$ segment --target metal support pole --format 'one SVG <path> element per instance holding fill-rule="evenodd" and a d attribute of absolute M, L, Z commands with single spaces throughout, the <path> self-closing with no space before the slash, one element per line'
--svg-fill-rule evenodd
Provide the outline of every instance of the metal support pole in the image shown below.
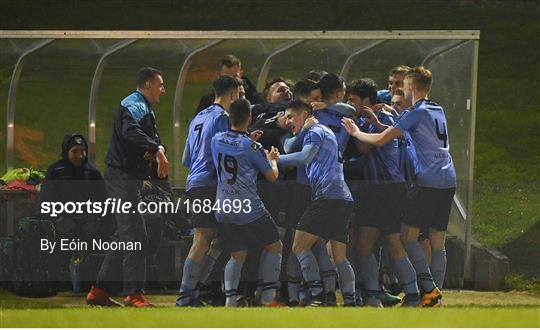
<path fill-rule="evenodd" d="M 346 80 L 349 73 L 350 68 L 354 62 L 355 58 L 366 51 L 384 43 L 388 41 L 389 40 L 377 40 L 379 41 L 375 41 L 371 42 L 365 46 L 362 47 L 353 52 L 346 60 L 341 70 L 340 75 Z"/>
<path fill-rule="evenodd" d="M 425 57 L 421 63 L 421 66 L 428 66 L 434 58 L 459 46 L 466 42 L 470 41 L 468 40 L 462 40 L 455 42 L 447 46 L 442 47 L 437 49 Z"/>
<path fill-rule="evenodd" d="M 306 40 L 294 40 L 296 41 L 289 42 L 280 47 L 270 54 L 266 59 L 262 67 L 257 80 L 257 90 L 260 91 L 264 90 L 265 83 L 269 73 L 270 68 L 273 63 L 275 57 L 291 48 L 296 46 L 300 44 Z"/>
<path fill-rule="evenodd" d="M 464 270 L 464 279 L 472 279 L 472 257 L 471 253 L 472 233 L 472 222 L 473 218 L 472 213 L 473 197 L 474 175 L 475 138 L 476 120 L 477 85 L 478 81 L 478 69 L 479 47 L 479 40 L 475 40 L 474 43 L 472 69 L 472 81 L 471 88 L 472 86 L 471 99 L 471 115 L 469 141 L 469 165 L 468 188 L 467 219 L 466 226 L 465 245 L 466 249 L 465 253 Z"/>
<path fill-rule="evenodd" d="M 92 81 L 91 86 L 89 99 L 88 122 L 88 137 L 89 151 L 88 158 L 95 163 L 96 153 L 96 102 L 103 71 L 105 65 L 109 56 L 117 51 L 130 45 L 136 41 L 136 39 L 132 40 L 128 40 L 119 42 L 108 48 L 100 58 L 96 67 Z"/>
<path fill-rule="evenodd" d="M 7 134 L 6 143 L 6 166 L 8 170 L 12 169 L 14 164 L 14 120 L 16 97 L 18 84 L 22 70 L 24 66 L 27 56 L 40 49 L 48 45 L 54 41 L 54 39 L 48 39 L 40 42 L 26 50 L 19 58 L 14 67 L 10 84 L 7 102 L 6 121 L 6 130 Z"/>

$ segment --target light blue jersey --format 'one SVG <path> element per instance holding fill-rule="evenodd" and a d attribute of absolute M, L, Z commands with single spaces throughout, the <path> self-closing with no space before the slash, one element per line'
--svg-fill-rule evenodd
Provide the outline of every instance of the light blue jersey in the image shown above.
<path fill-rule="evenodd" d="M 399 140 L 398 144 L 399 154 L 399 166 L 400 170 L 404 175 L 408 185 L 414 185 L 416 182 L 416 178 L 417 160 L 416 151 L 412 140 L 409 132 L 404 132 L 404 138 Z M 408 110 L 399 115 L 396 120 L 396 123 L 404 113 L 408 112 Z"/>
<path fill-rule="evenodd" d="M 316 124 L 309 129 L 305 134 L 302 147 L 309 145 L 313 145 L 317 147 L 318 151 L 314 158 L 306 167 L 306 173 L 312 189 L 312 200 L 325 199 L 337 199 L 351 201 L 353 200 L 347 184 L 345 183 L 343 171 L 343 163 L 339 161 L 338 143 L 334 132 L 327 127 L 321 124 Z"/>
<path fill-rule="evenodd" d="M 456 187 L 456 175 L 452 159 L 449 150 L 448 126 L 443 108 L 435 102 L 425 99 L 421 99 L 414 104 L 409 111 L 403 114 L 394 126 L 404 132 L 409 133 L 415 147 L 417 159 L 416 172 L 418 186 L 443 189 Z"/>
<path fill-rule="evenodd" d="M 187 180 L 186 190 L 188 191 L 193 188 L 198 187 L 206 187 L 215 186 L 216 182 L 216 177 L 214 165 L 212 160 L 211 143 L 212 137 L 218 133 L 227 131 L 229 128 L 229 119 L 227 114 L 223 108 L 218 104 L 214 104 L 198 113 L 190 123 L 185 152 L 187 155 L 188 163 L 183 163 L 190 168 Z"/>
<path fill-rule="evenodd" d="M 314 117 L 319 121 L 319 123 L 331 129 L 336 137 L 339 149 L 339 161 L 343 163 L 343 155 L 350 137 L 350 136 L 347 132 L 342 125 L 341 119 L 344 117 L 348 117 L 351 118 L 354 114 L 354 108 L 348 104 L 340 103 L 335 104 L 331 104 L 326 108 L 321 110 L 317 110 L 313 112 Z M 351 113 L 347 115 L 343 108 L 350 108 Z"/>
<path fill-rule="evenodd" d="M 260 143 L 251 140 L 245 132 L 231 131 L 216 134 L 212 139 L 212 156 L 218 179 L 216 202 L 220 203 L 222 209 L 217 209 L 215 213 L 217 222 L 229 223 L 241 225 L 249 223 L 260 218 L 268 213 L 262 201 L 257 193 L 257 176 L 259 172 L 264 174 L 271 170 L 271 166 Z M 228 213 L 225 208 L 226 200 L 241 206 L 236 211 L 234 207 Z"/>
<path fill-rule="evenodd" d="M 373 146 L 365 156 L 366 157 L 364 165 L 362 168 L 362 176 L 364 183 L 373 184 L 388 184 L 404 182 L 404 173 L 400 170 L 399 163 L 399 158 L 398 139 L 394 139 L 382 147 L 377 147 Z M 385 125 L 390 126 L 394 126 L 394 117 L 388 112 L 381 110 L 375 114 L 380 122 Z M 380 133 L 381 131 L 376 126 L 359 119 L 359 126 L 362 131 L 368 133 Z"/>

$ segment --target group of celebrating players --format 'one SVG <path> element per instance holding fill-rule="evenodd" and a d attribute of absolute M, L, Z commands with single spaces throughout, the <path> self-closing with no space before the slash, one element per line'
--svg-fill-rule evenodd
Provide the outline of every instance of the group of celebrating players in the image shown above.
<path fill-rule="evenodd" d="M 402 306 L 436 307 L 441 304 L 441 292 L 446 269 L 445 234 L 456 184 L 456 176 L 449 148 L 446 118 L 442 107 L 428 98 L 433 76 L 427 68 L 399 66 L 390 70 L 388 89 L 378 91 L 373 79 L 357 79 L 346 85 L 341 75 L 312 70 L 306 78 L 295 83 L 279 78 L 270 80 L 261 96 L 247 78 L 243 77 L 240 60 L 228 54 L 221 61 L 221 75 L 213 83 L 213 93 L 202 98 L 197 114 L 190 122 L 182 163 L 190 169 L 185 190 L 190 200 L 211 201 L 212 211 L 193 214 L 194 241 L 184 265 L 177 306 L 201 306 L 200 287 L 207 281 L 222 250 L 230 254 L 223 276 L 226 306 L 243 306 L 247 301 L 239 289 L 241 279 L 254 264 L 258 282 L 252 304 L 262 306 L 336 306 L 336 281 L 343 299 L 343 306 L 369 306 L 380 307 L 401 302 Z M 381 272 L 394 295 L 402 290 L 405 296 L 399 301 L 380 282 Z M 226 203 L 236 203 L 238 208 L 226 208 Z M 287 291 L 285 301 L 276 293 Z M 286 278 L 286 284 L 280 285 L 280 278 Z"/>

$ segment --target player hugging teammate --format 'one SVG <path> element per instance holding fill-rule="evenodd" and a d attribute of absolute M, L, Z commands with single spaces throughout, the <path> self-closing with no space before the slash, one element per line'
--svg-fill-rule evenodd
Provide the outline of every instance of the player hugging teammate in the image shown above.
<path fill-rule="evenodd" d="M 189 171 L 186 190 L 190 199 L 211 200 L 213 212 L 195 214 L 193 243 L 185 263 L 177 306 L 205 306 L 198 294 L 200 285 L 208 280 L 222 248 L 230 257 L 222 273 L 227 306 L 257 305 L 262 306 L 337 306 L 336 282 L 342 295 L 343 306 L 367 306 L 380 307 L 393 305 L 430 307 L 440 305 L 446 265 L 445 236 L 456 183 L 455 171 L 449 151 L 448 127 L 443 108 L 427 98 L 432 84 L 432 73 L 424 67 L 409 68 L 401 65 L 390 72 L 389 90 L 380 92 L 372 79 L 359 79 L 346 86 L 343 78 L 336 74 L 311 71 L 308 78 L 294 85 L 286 79 L 274 79 L 266 86 L 264 95 L 256 105 L 243 98 L 240 92 L 248 79 L 227 72 L 242 72 L 239 60 L 229 55 L 224 65 L 233 63 L 233 67 L 222 68 L 222 76 L 214 82 L 214 103 L 201 111 L 191 120 L 183 160 Z M 239 286 L 249 268 L 256 268 L 258 286 L 239 292 Z M 404 291 L 403 299 L 389 294 L 385 286 L 390 286 L 394 294 Z M 420 232 L 426 234 L 425 251 L 419 240 Z M 391 281 L 380 282 L 381 274 Z M 378 103 L 381 99 L 395 106 Z M 254 299 L 243 299 L 252 294 Z"/>

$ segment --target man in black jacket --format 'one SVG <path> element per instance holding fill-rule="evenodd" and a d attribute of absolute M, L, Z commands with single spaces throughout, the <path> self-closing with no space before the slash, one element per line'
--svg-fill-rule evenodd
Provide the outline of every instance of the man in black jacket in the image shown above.
<path fill-rule="evenodd" d="M 260 104 L 264 102 L 263 98 L 257 91 L 256 87 L 247 77 L 243 76 L 243 72 L 241 62 L 236 56 L 228 54 L 223 56 L 220 61 L 220 76 L 229 76 L 241 79 L 243 83 L 243 87 L 245 91 L 245 98 L 249 100 L 251 104 Z M 215 96 L 213 90 L 207 94 L 202 96 L 198 106 L 196 112 L 197 113 L 213 104 Z"/>
<path fill-rule="evenodd" d="M 144 295 L 146 272 L 147 234 L 142 216 L 136 209 L 143 180 L 156 175 L 151 171 L 157 171 L 158 178 L 166 178 L 168 173 L 168 161 L 156 127 L 154 114 L 151 109 L 151 105 L 159 102 L 165 91 L 161 72 L 152 68 L 143 68 L 138 71 L 137 82 L 137 90 L 122 100 L 114 119 L 111 142 L 105 160 L 107 167 L 104 177 L 109 197 L 126 202 L 131 202 L 132 206 L 128 213 L 115 214 L 117 225 L 116 235 L 119 242 L 140 242 L 142 250 L 122 251 L 123 288 L 126 295 L 124 302 L 126 306 L 143 307 L 152 307 Z M 114 262 L 115 255 L 111 254 L 106 257 L 100 273 L 100 278 Z M 158 166 L 153 166 L 154 161 Z"/>

